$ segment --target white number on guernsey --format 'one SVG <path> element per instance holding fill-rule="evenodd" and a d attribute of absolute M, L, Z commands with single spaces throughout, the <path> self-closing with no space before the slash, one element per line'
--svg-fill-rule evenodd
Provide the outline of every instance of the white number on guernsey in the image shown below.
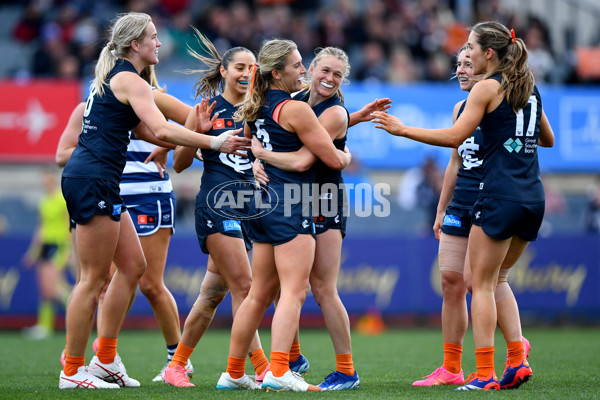
<path fill-rule="evenodd" d="M 533 95 L 529 98 L 528 102 L 531 106 L 531 111 L 528 125 L 527 127 L 526 136 L 533 136 L 535 131 L 536 118 L 537 110 L 537 98 Z M 523 109 L 520 109 L 517 114 L 516 125 L 516 129 L 515 136 L 523 136 L 524 120 L 523 122 L 524 116 Z"/>
<path fill-rule="evenodd" d="M 89 115 L 93 102 L 94 96 L 96 93 L 96 88 L 92 86 L 88 97 L 87 100 L 84 112 L 84 117 L 90 116 Z"/>
<path fill-rule="evenodd" d="M 262 125 L 264 125 L 264 119 L 258 119 L 255 121 L 255 125 L 257 129 L 257 138 L 261 141 L 263 145 L 266 150 L 272 150 L 273 148 L 271 144 L 270 143 L 270 139 L 269 134 L 263 127 L 262 129 Z"/>

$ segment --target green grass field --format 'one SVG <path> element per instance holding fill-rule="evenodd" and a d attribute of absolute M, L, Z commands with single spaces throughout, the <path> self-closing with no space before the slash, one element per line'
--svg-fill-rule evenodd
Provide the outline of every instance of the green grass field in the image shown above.
<path fill-rule="evenodd" d="M 455 392 L 452 387 L 412 388 L 411 382 L 429 373 L 441 364 L 441 331 L 432 329 L 415 329 L 389 330 L 380 336 L 365 336 L 353 333 L 353 358 L 361 379 L 361 388 L 355 391 L 331 392 L 317 394 L 295 393 L 278 394 L 255 391 L 222 392 L 215 389 L 218 378 L 225 368 L 229 339 L 229 330 L 209 330 L 191 357 L 196 371 L 192 380 L 196 388 L 176 388 L 151 381 L 165 362 L 165 348 L 161 335 L 156 331 L 124 331 L 119 340 L 119 352 L 131 376 L 142 382 L 141 388 L 106 391 L 58 390 L 59 355 L 64 345 L 64 336 L 58 333 L 51 339 L 36 341 L 24 340 L 18 332 L 0 332 L 0 345 L 3 363 L 0 369 L 0 399 L 54 399 L 109 398 L 124 399 L 255 398 L 273 396 L 301 396 L 337 398 L 384 399 L 400 398 L 419 399 L 444 399 L 464 397 L 474 397 L 554 399 L 585 399 L 600 398 L 600 328 L 529 328 L 524 331 L 533 347 L 529 360 L 534 372 L 533 379 L 519 389 L 496 392 Z M 334 366 L 334 355 L 327 332 L 323 330 L 303 330 L 301 334 L 302 352 L 309 358 L 311 369 L 305 380 L 317 385 Z M 466 376 L 475 369 L 472 335 L 470 331 L 466 337 L 463 364 Z M 496 373 L 502 374 L 506 347 L 501 337 L 496 337 Z M 268 330 L 261 330 L 262 338 L 267 355 L 269 347 Z M 88 363 L 92 356 L 90 349 L 86 357 Z M 247 373 L 253 372 L 248 362 Z"/>

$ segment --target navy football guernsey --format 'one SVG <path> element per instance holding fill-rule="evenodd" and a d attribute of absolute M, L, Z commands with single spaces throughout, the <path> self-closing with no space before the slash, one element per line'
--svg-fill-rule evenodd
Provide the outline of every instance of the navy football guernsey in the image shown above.
<path fill-rule="evenodd" d="M 471 209 L 479 196 L 479 186 L 481 181 L 484 159 L 483 134 L 478 126 L 473 134 L 462 143 L 458 148 L 458 153 L 462 160 L 461 165 L 457 173 L 456 183 L 452 199 L 449 206 L 466 209 Z M 463 112 L 467 101 L 463 101 L 458 112 L 457 119 Z"/>
<path fill-rule="evenodd" d="M 196 207 L 214 206 L 219 200 L 218 193 L 213 189 L 218 186 L 220 187 L 229 182 L 233 184 L 227 185 L 227 189 L 235 196 L 236 189 L 242 189 L 246 190 L 251 189 L 250 183 L 254 182 L 252 164 L 248 157 L 243 157 L 236 155 L 223 153 L 209 149 L 201 149 L 202 154 L 204 161 L 204 171 L 201 180 L 200 191 L 197 196 Z M 216 113 L 220 114 L 214 123 L 212 129 L 206 133 L 208 135 L 217 136 L 228 130 L 242 128 L 245 124 L 242 122 L 235 122 L 233 116 L 237 108 L 222 97 L 221 94 L 210 100 L 211 105 L 213 101 L 217 101 L 211 117 Z M 234 182 L 240 182 L 236 185 Z M 243 135 L 242 131 L 239 136 Z"/>
<path fill-rule="evenodd" d="M 249 123 L 252 135 L 257 137 L 261 142 L 265 149 L 277 152 L 293 152 L 299 150 L 303 145 L 297 134 L 283 129 L 273 118 L 273 113 L 276 107 L 282 102 L 288 100 L 292 100 L 290 94 L 282 90 L 268 90 L 265 102 L 258 119 Z M 314 183 L 314 168 L 309 168 L 306 172 L 284 171 L 266 163 L 265 166 L 265 171 L 270 180 L 268 186 L 273 189 L 279 190 L 283 190 L 283 184 L 288 183 Z"/>
<path fill-rule="evenodd" d="M 324 163 L 320 160 L 318 158 L 314 166 L 316 175 L 316 182 L 320 184 L 331 183 L 338 185 L 343 183 L 342 172 L 340 171 L 331 169 Z M 313 107 L 312 108 L 318 118 L 327 109 L 334 106 L 342 106 L 348 115 L 348 124 L 350 119 L 349 114 L 341 100 L 337 94 L 321 102 Z M 346 145 L 347 137 L 347 133 L 341 138 L 336 139 L 332 142 L 336 148 L 343 151 Z M 310 91 L 305 90 L 295 95 L 294 99 L 307 102 L 309 97 Z"/>
<path fill-rule="evenodd" d="M 123 104 L 115 97 L 110 87 L 110 79 L 119 72 L 137 72 L 130 62 L 123 59 L 119 59 L 107 78 L 108 82 L 103 96 L 100 98 L 93 87 L 88 97 L 83 117 L 82 132 L 79 137 L 78 144 L 71 157 L 64 168 L 63 176 L 75 178 L 104 178 L 119 185 L 122 172 L 126 162 L 127 146 L 129 142 L 129 132 L 138 125 L 140 121 L 130 105 Z"/>
<path fill-rule="evenodd" d="M 480 124 L 481 130 L 484 136 L 484 145 L 485 163 L 480 190 L 480 197 L 484 196 L 528 203 L 544 202 L 545 196 L 540 174 L 537 151 L 540 123 L 542 112 L 542 101 L 538 90 L 535 86 L 526 107 L 515 114 L 505 97 L 499 106 L 492 112 L 485 114 Z M 490 78 L 501 82 L 501 75 L 496 75 Z"/>

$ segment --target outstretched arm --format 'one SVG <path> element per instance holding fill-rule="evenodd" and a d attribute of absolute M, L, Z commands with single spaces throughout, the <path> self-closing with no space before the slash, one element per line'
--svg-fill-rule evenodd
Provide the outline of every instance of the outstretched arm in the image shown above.
<path fill-rule="evenodd" d="M 375 117 L 372 121 L 376 128 L 385 130 L 394 135 L 404 137 L 427 144 L 444 147 L 451 147 L 456 148 L 474 132 L 484 115 L 488 105 L 497 94 L 498 84 L 495 80 L 485 80 L 477 83 L 472 89 L 468 97 L 465 109 L 454 125 L 450 128 L 440 129 L 427 129 L 405 126 L 399 118 L 379 111 L 373 113 Z"/>
<path fill-rule="evenodd" d="M 223 140 L 213 140 L 211 136 L 196 133 L 175 124 L 168 122 L 155 104 L 150 88 L 146 82 L 134 73 L 122 72 L 114 76 L 111 80 L 111 88 L 118 99 L 126 104 L 130 104 L 137 115 L 158 139 L 175 144 L 194 147 L 209 148 L 227 153 L 240 154 L 238 150 L 248 150 L 250 143 L 248 139 L 235 136 L 230 136 Z"/>

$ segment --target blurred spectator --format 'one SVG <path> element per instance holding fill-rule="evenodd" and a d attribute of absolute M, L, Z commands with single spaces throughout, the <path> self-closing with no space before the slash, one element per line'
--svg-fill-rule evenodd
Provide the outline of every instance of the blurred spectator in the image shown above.
<path fill-rule="evenodd" d="M 42 40 L 40 46 L 33 55 L 32 70 L 34 76 L 43 77 L 57 77 L 60 73 L 60 62 L 70 54 L 67 44 L 61 39 L 61 32 L 58 26 L 54 24 L 46 24 L 43 29 Z"/>
<path fill-rule="evenodd" d="M 13 31 L 13 37 L 20 42 L 28 42 L 39 39 L 40 31 L 43 21 L 43 9 L 41 1 L 31 1 L 24 10 L 23 16 L 16 24 Z"/>
<path fill-rule="evenodd" d="M 188 45 L 192 45 L 196 43 L 196 39 L 194 37 L 193 30 L 189 27 L 192 23 L 192 16 L 184 10 L 173 15 L 170 21 L 171 25 L 167 29 L 167 34 L 172 47 L 172 55 L 181 58 L 186 58 L 187 56 Z M 157 30 L 161 28 L 157 28 Z"/>
<path fill-rule="evenodd" d="M 430 235 L 434 223 L 437 211 L 437 206 L 443 183 L 443 176 L 444 172 L 439 166 L 433 157 L 427 156 L 420 166 L 409 169 L 404 175 L 400 183 L 398 194 L 398 204 L 404 209 L 409 211 L 420 207 L 425 213 L 426 217 L 418 230 Z"/>
<path fill-rule="evenodd" d="M 589 200 L 586 209 L 584 210 L 583 219 L 584 227 L 586 232 L 591 233 L 600 234 L 600 177 L 598 177 L 595 185 L 589 188 L 588 195 Z"/>
<path fill-rule="evenodd" d="M 555 66 L 555 62 L 549 48 L 547 40 L 545 40 L 541 22 L 529 24 L 523 38 L 526 44 L 529 54 L 529 65 L 534 75 L 536 82 L 548 82 L 552 80 L 552 73 L 556 70 Z"/>
<path fill-rule="evenodd" d="M 538 234 L 542 237 L 548 237 L 554 233 L 555 229 L 552 217 L 562 215 L 567 211 L 567 202 L 561 190 L 554 185 L 554 184 L 543 176 L 542 177 L 546 199 L 545 204 L 545 212 L 543 221 Z"/>
<path fill-rule="evenodd" d="M 196 186 L 189 182 L 183 182 L 179 187 L 175 188 L 175 195 L 177 203 L 176 206 L 176 224 L 185 228 L 194 227 L 195 215 L 196 194 L 198 191 Z"/>
<path fill-rule="evenodd" d="M 575 43 L 570 43 L 565 56 L 558 58 L 550 40 L 549 29 L 541 19 L 523 12 L 510 14 L 502 0 L 476 0 L 471 2 L 467 13 L 462 2 L 447 0 L 302 0 L 129 0 L 125 2 L 102 0 L 91 2 L 80 0 L 30 0 L 12 31 L 12 40 L 22 43 L 33 43 L 40 49 L 32 63 L 32 76 L 58 76 L 62 69 L 43 52 L 50 52 L 48 30 L 55 30 L 68 51 L 79 59 L 80 76 L 89 77 L 101 46 L 107 39 L 98 34 L 98 25 L 103 25 L 120 12 L 137 11 L 152 15 L 164 45 L 161 51 L 162 74 L 175 74 L 189 63 L 186 44 L 192 44 L 190 24 L 196 26 L 211 39 L 220 50 L 240 45 L 256 51 L 264 40 L 277 37 L 294 39 L 306 63 L 312 59 L 314 47 L 335 46 L 345 49 L 356 66 L 350 75 L 351 80 L 406 82 L 423 80 L 446 81 L 448 67 L 453 61 L 453 56 L 468 36 L 467 26 L 478 20 L 497 20 L 510 26 L 525 40 L 530 52 L 530 63 L 538 82 L 595 82 L 599 79 L 593 55 L 596 43 L 586 43 L 590 48 L 582 47 L 576 57 L 572 57 Z M 408 59 L 412 70 L 406 73 L 400 70 Z"/>
<path fill-rule="evenodd" d="M 9 230 L 10 228 L 9 223 L 7 218 L 4 214 L 0 213 L 0 236 L 2 236 L 6 234 Z"/>
<path fill-rule="evenodd" d="M 371 41 L 363 46 L 362 53 L 361 62 L 357 70 L 355 79 L 369 83 L 378 83 L 386 81 L 387 76 L 387 65 L 384 51 L 382 46 L 379 42 Z"/>
<path fill-rule="evenodd" d="M 404 83 L 413 82 L 419 79 L 419 70 L 411 58 L 408 49 L 404 47 L 395 47 L 392 51 L 386 80 L 393 83 Z"/>

